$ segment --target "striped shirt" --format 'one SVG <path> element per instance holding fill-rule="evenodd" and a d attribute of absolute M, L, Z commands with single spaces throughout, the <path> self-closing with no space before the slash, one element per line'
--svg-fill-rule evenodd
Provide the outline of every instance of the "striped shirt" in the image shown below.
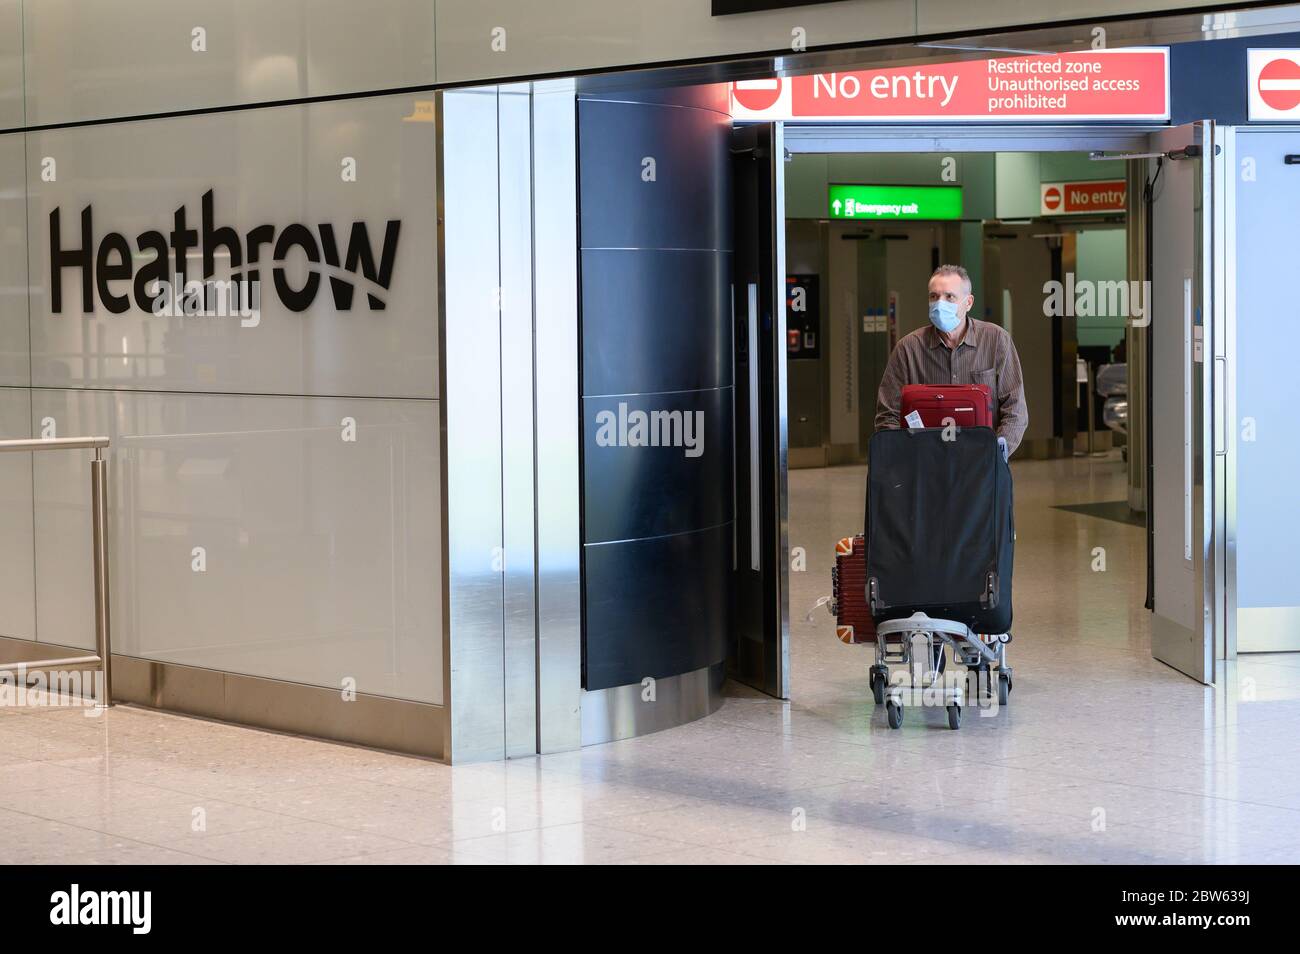
<path fill-rule="evenodd" d="M 875 430 L 899 428 L 901 389 L 906 384 L 987 384 L 995 397 L 995 427 L 998 434 L 1006 439 L 1009 452 L 1015 452 L 1029 423 L 1021 366 L 1011 335 L 999 325 L 967 317 L 968 326 L 965 336 L 955 349 L 949 349 L 943 342 L 937 330 L 929 324 L 906 335 L 891 353 L 879 390 Z"/>

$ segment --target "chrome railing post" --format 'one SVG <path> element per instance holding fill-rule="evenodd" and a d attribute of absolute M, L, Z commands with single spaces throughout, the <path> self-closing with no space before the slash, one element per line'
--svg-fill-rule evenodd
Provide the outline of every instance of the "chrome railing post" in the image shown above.
<path fill-rule="evenodd" d="M 112 706 L 111 669 L 111 646 L 109 592 L 109 567 L 107 549 L 107 463 L 103 458 L 101 448 L 96 447 L 91 468 L 92 523 L 95 628 L 97 651 L 102 663 L 102 680 L 98 701 L 101 707 Z"/>
<path fill-rule="evenodd" d="M 77 437 L 40 439 L 0 440 L 0 452 L 24 452 L 54 449 L 94 449 L 94 458 L 91 463 L 91 501 L 96 655 L 14 662 L 0 662 L 0 671 L 19 671 L 71 668 L 100 667 L 101 682 L 96 701 L 98 707 L 112 706 L 108 546 L 107 464 L 101 451 L 111 443 L 107 437 Z"/>

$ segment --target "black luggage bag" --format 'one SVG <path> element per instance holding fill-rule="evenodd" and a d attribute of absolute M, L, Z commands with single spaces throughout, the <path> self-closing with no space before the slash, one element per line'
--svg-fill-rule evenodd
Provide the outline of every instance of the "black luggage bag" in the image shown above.
<path fill-rule="evenodd" d="M 866 518 L 867 597 L 875 622 L 908 617 L 915 612 L 963 623 L 981 635 L 1009 633 L 1012 621 L 1012 578 L 1014 533 L 1011 473 L 991 428 L 882 430 L 870 439 Z"/>

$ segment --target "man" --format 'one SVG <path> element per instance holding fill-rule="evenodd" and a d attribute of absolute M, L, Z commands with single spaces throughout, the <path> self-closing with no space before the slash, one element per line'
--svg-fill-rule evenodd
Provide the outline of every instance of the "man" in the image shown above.
<path fill-rule="evenodd" d="M 900 427 L 901 388 L 909 384 L 987 384 L 995 398 L 995 427 L 1005 458 L 1019 446 L 1028 422 L 1020 361 L 1010 334 L 1003 327 L 968 316 L 974 302 L 968 272 L 959 265 L 940 265 L 929 279 L 929 325 L 903 336 L 891 354 L 878 391 L 878 410 L 874 424 L 877 430 Z"/>

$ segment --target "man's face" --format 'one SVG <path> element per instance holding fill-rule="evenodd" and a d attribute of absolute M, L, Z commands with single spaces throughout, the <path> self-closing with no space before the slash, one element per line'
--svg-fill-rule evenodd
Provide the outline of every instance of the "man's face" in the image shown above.
<path fill-rule="evenodd" d="M 954 274 L 942 274 L 930 278 L 928 302 L 933 303 L 941 299 L 956 304 L 959 319 L 964 319 L 973 304 L 973 296 L 965 290 L 961 276 Z"/>

